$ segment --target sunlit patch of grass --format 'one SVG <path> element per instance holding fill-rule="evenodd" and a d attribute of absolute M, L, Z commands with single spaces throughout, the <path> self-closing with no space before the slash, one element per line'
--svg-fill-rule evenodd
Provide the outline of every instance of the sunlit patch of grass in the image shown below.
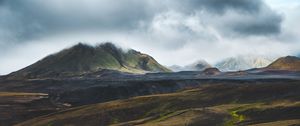
<path fill-rule="evenodd" d="M 237 123 L 239 123 L 245 120 L 246 116 L 245 118 L 245 115 L 242 115 L 238 113 L 239 111 L 239 109 L 232 109 L 234 110 L 229 110 L 229 114 L 231 115 L 231 119 L 227 121 L 226 121 L 224 125 L 227 126 L 233 126 Z"/>
<path fill-rule="evenodd" d="M 243 115 L 238 114 L 238 113 L 237 109 L 236 111 L 232 111 L 230 114 L 233 118 L 235 121 L 236 122 L 241 122 L 245 120 L 245 116 Z"/>

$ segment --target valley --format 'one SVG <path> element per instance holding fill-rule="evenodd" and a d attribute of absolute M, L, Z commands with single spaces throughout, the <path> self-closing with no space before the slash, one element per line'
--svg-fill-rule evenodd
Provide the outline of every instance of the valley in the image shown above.
<path fill-rule="evenodd" d="M 286 121 L 295 120 L 285 124 L 299 124 L 300 99 L 299 90 L 300 88 L 299 81 L 283 80 L 282 81 L 258 82 L 254 84 L 250 82 L 239 83 L 231 82 L 226 83 L 204 84 L 195 88 L 173 93 L 151 95 L 134 97 L 132 98 L 76 107 L 48 115 L 39 117 L 19 124 L 24 126 L 35 125 L 39 126 L 46 125 L 96 125 L 169 125 L 196 125 L 200 126 L 211 125 L 259 125 L 262 123 L 278 123 L 282 121 Z"/>
<path fill-rule="evenodd" d="M 0 91 L 3 92 L 0 98 L 1 102 L 0 110 L 6 110 L 7 115 L 13 115 L 14 118 L 2 116 L 3 122 L 1 123 L 14 124 L 27 121 L 18 125 L 45 125 L 51 124 L 54 126 L 67 124 L 74 125 L 165 125 L 169 125 L 178 120 L 178 125 L 185 125 L 181 119 L 184 117 L 190 122 L 190 125 L 207 125 L 210 121 L 213 125 L 226 124 L 251 124 L 262 123 L 256 119 L 252 119 L 248 122 L 230 121 L 235 120 L 230 111 L 241 108 L 241 106 L 250 106 L 249 111 L 255 108 L 270 107 L 268 104 L 281 107 L 269 109 L 280 112 L 284 110 L 287 114 L 297 114 L 290 118 L 279 120 L 274 117 L 270 119 L 260 119 L 264 122 L 286 121 L 299 118 L 298 112 L 299 108 L 299 98 L 300 82 L 299 73 L 295 72 L 273 75 L 267 74 L 253 74 L 225 73 L 220 73 L 217 75 L 206 75 L 202 72 L 181 72 L 177 73 L 157 73 L 141 75 L 129 74 L 114 74 L 101 78 L 84 77 L 45 79 L 23 80 L 1 80 Z M 41 92 L 35 95 L 30 93 L 6 93 L 9 92 Z M 92 123 L 79 124 L 81 118 Z M 289 108 L 285 111 L 285 106 L 293 105 L 291 111 Z M 57 116 L 62 116 L 62 120 L 56 120 Z M 79 116 L 74 117 L 74 110 Z M 68 112 L 72 113 L 70 120 Z M 44 121 L 44 116 L 48 116 Z M 134 116 L 125 116 L 126 114 Z M 257 113 L 249 113 L 255 115 Z"/>

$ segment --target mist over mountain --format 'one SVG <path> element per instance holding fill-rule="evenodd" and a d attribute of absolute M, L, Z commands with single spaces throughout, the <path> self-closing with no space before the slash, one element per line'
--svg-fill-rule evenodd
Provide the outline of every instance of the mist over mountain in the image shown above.
<path fill-rule="evenodd" d="M 157 72 L 169 72 L 170 70 L 161 65 L 152 57 L 132 49 L 125 51 L 111 43 L 105 43 L 94 47 L 86 44 L 79 43 L 70 48 L 61 51 L 55 54 L 50 55 L 35 63 L 25 68 L 15 72 L 10 75 L 14 76 L 18 76 L 31 78 L 46 77 L 70 76 L 94 72 L 105 69 L 114 70 L 124 72 L 134 73 Z"/>
<path fill-rule="evenodd" d="M 204 60 L 199 60 L 191 64 L 185 66 L 181 66 L 175 65 L 168 67 L 172 70 L 175 71 L 202 71 L 208 68 L 211 68 L 212 66 Z"/>
<path fill-rule="evenodd" d="M 222 71 L 237 71 L 250 69 L 257 68 L 262 68 L 267 66 L 272 63 L 275 59 L 272 57 L 267 56 L 251 55 L 239 55 L 241 56 L 227 58 L 219 61 L 219 62 L 214 65 L 211 65 L 204 60 L 200 60 L 193 63 L 185 66 L 181 66 L 177 65 L 169 66 L 170 69 L 174 71 L 202 71 L 208 68 L 216 67 Z"/>
<path fill-rule="evenodd" d="M 265 67 L 271 63 L 272 63 L 273 59 L 273 58 L 266 57 L 262 56 L 236 56 L 238 57 L 233 57 L 225 59 L 214 65 L 222 71 L 234 71 L 245 70 L 255 68 L 260 68 Z"/>

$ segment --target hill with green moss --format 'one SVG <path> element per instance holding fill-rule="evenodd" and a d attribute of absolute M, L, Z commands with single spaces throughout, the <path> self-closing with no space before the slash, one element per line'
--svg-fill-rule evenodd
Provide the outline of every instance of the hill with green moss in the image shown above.
<path fill-rule="evenodd" d="M 12 73 L 11 76 L 16 77 L 36 78 L 49 77 L 53 77 L 68 76 L 79 75 L 94 72 L 105 69 L 114 70 L 122 72 L 136 73 L 157 72 L 169 72 L 170 70 L 159 64 L 155 59 L 148 55 L 131 49 L 127 51 L 123 51 L 122 49 L 117 47 L 111 43 L 104 43 L 96 46 L 92 46 L 80 43 L 70 48 L 65 49 L 55 54 L 50 55 L 39 61 L 25 68 L 18 71 Z"/>

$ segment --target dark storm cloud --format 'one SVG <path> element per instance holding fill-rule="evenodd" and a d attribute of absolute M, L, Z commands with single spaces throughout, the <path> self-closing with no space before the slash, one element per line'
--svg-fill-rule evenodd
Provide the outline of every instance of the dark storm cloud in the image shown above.
<path fill-rule="evenodd" d="M 282 16 L 278 14 L 274 11 L 269 8 L 263 1 L 259 0 L 189 0 L 185 5 L 184 9 L 189 8 L 191 12 L 191 8 L 194 9 L 194 12 L 198 10 L 202 11 L 206 11 L 209 13 L 216 14 L 221 16 L 231 12 L 239 13 L 241 16 L 236 19 L 232 18 L 231 20 L 219 20 L 219 22 L 223 23 L 225 29 L 219 29 L 226 33 L 231 32 L 238 35 L 247 36 L 252 36 L 252 35 L 256 36 L 275 35 L 279 34 L 281 30 Z M 249 18 L 245 18 L 246 15 Z"/>
<path fill-rule="evenodd" d="M 257 12 L 259 11 L 262 4 L 263 4 L 261 0 L 189 0 L 188 2 L 184 2 L 185 5 L 187 5 L 192 8 L 202 8 L 214 13 L 223 14 L 227 9 L 231 10 L 231 9 L 243 12 L 251 13 L 253 12 Z"/>
<path fill-rule="evenodd" d="M 232 21 L 232 23 L 224 21 L 224 25 L 230 24 L 224 28 L 230 30 L 218 29 L 218 31 L 227 32 L 232 32 L 236 34 L 247 35 L 268 35 L 280 33 L 281 17 L 271 10 L 260 0 L 190 0 L 186 1 L 178 0 L 163 1 L 147 0 L 124 0 L 116 2 L 113 2 L 109 0 L 88 0 L 90 1 L 74 0 L 70 1 L 64 0 L 50 0 L 46 1 L 34 0 L 0 0 L 0 29 L 0 36 L 2 41 L 13 42 L 21 42 L 47 36 L 54 34 L 62 34 L 76 32 L 91 32 L 95 31 L 112 32 L 128 32 L 135 29 L 143 30 L 144 29 L 139 29 L 141 24 L 148 26 L 156 15 L 169 10 L 173 10 L 188 15 L 200 11 L 205 11 L 209 14 L 225 15 L 227 11 L 232 11 L 243 14 L 240 15 L 249 15 L 254 18 L 258 18 L 259 21 L 254 20 L 250 21 L 245 20 L 237 22 Z M 265 17 L 259 16 L 263 13 Z"/>
<path fill-rule="evenodd" d="M 278 16 L 274 16 L 272 17 L 265 17 L 263 21 L 257 21 L 241 23 L 234 24 L 231 29 L 237 33 L 244 35 L 276 35 L 280 33 L 281 31 L 281 26 L 282 18 Z"/>
<path fill-rule="evenodd" d="M 2 11 L 4 11 L 1 17 L 6 16 L 5 20 L 1 21 L 1 26 L 5 28 L 5 30 L 11 31 L 19 40 L 23 40 L 32 39 L 36 37 L 47 35 L 51 35 L 53 33 L 57 33 L 72 32 L 89 30 L 92 31 L 96 30 L 105 31 L 109 31 L 113 30 L 124 31 L 136 28 L 139 22 L 145 20 L 149 20 L 148 18 L 153 16 L 155 9 L 151 8 L 144 2 L 137 0 L 127 0 L 116 2 L 112 2 L 108 0 L 104 0 L 100 2 L 94 1 L 92 3 L 75 0 L 71 2 L 54 0 L 52 1 L 24 0 L 2 0 Z"/>

